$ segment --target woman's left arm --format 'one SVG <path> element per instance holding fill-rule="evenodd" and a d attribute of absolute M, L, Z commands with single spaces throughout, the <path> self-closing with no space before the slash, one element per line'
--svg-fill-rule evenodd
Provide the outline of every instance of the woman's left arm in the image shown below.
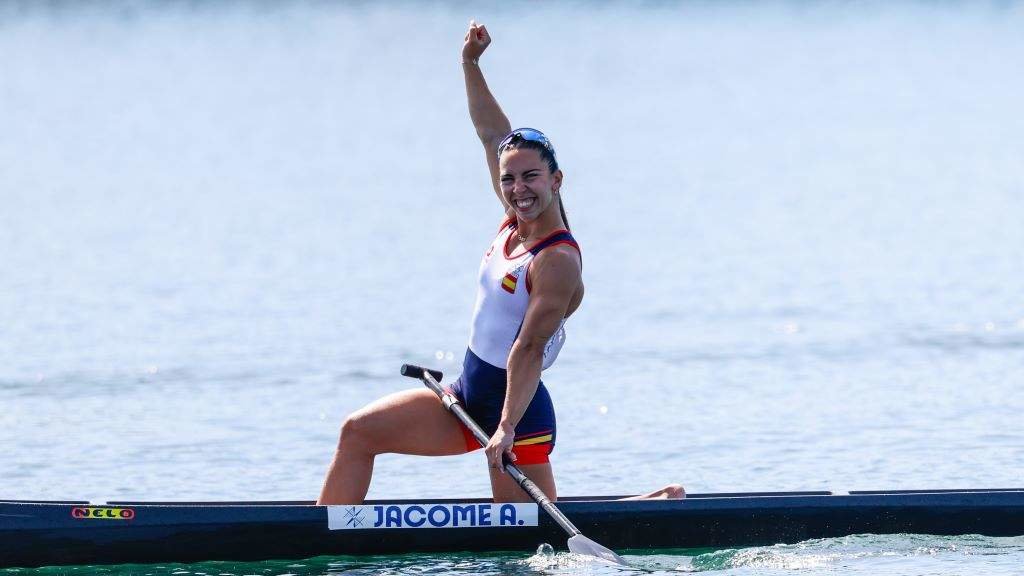
<path fill-rule="evenodd" d="M 582 265 L 578 252 L 573 248 L 565 245 L 552 247 L 539 253 L 531 267 L 531 291 L 525 318 L 519 334 L 511 349 L 507 367 L 507 389 L 500 422 L 485 451 L 490 465 L 504 471 L 501 454 L 506 453 L 513 462 L 516 456 L 511 452 L 514 441 L 515 429 L 533 398 L 539 384 L 542 369 L 544 348 L 560 325 L 581 282 Z"/>

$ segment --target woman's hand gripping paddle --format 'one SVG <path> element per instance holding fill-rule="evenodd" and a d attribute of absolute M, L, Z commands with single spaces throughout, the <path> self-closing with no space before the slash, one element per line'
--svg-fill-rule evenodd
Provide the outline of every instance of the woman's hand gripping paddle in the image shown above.
<path fill-rule="evenodd" d="M 576 528 L 531 480 L 527 478 L 517 466 L 506 460 L 504 464 L 506 470 L 510 475 L 535 502 L 548 513 L 555 522 L 569 535 L 568 547 L 571 552 L 600 559 L 607 562 L 622 565 L 629 565 L 618 554 L 586 537 Z M 440 398 L 445 407 L 470 430 L 481 446 L 487 446 L 489 438 L 454 396 L 444 390 L 439 383 L 443 375 L 440 371 L 429 370 L 416 366 L 406 364 L 401 367 L 401 375 L 419 379 Z"/>

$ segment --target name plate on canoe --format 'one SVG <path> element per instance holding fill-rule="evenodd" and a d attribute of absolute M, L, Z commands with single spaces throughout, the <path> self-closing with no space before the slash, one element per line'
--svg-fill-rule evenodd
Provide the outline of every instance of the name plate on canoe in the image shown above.
<path fill-rule="evenodd" d="M 341 506 L 328 506 L 328 526 L 330 530 L 363 529 L 419 529 L 442 528 L 522 527 L 538 526 L 538 505 L 531 503 L 470 503 L 458 504 L 446 503 L 442 504 L 380 504 Z"/>

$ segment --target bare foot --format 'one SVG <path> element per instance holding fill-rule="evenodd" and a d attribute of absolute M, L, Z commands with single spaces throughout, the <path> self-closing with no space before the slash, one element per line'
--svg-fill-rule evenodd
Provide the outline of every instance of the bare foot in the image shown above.
<path fill-rule="evenodd" d="M 679 484 L 670 484 L 662 488 L 642 495 L 624 498 L 621 500 L 637 500 L 660 499 L 684 499 L 686 495 L 684 487 Z"/>

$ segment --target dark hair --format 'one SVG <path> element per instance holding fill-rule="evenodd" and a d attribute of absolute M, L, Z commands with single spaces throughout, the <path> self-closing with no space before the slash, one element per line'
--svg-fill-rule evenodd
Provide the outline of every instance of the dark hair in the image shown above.
<path fill-rule="evenodd" d="M 552 148 L 539 141 L 525 139 L 514 134 L 510 141 L 499 150 L 499 155 L 507 150 L 518 149 L 527 149 L 536 150 L 540 155 L 542 160 L 547 164 L 550 173 L 554 173 L 559 170 L 558 163 Z M 560 212 L 563 222 L 568 230 L 570 227 L 560 192 L 558 196 Z"/>

